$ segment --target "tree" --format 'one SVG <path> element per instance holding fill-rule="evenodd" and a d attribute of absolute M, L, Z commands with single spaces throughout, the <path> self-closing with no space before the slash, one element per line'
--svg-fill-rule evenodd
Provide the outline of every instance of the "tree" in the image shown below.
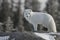
<path fill-rule="evenodd" d="M 17 16 L 17 27 L 18 31 L 22 31 L 21 32 L 24 30 L 23 23 L 23 16 L 24 8 L 24 4 L 25 0 L 19 0 L 18 5 Z"/>
<path fill-rule="evenodd" d="M 2 7 L 2 12 L 1 10 L 2 15 L 1 13 L 2 17 L 2 21 L 4 24 L 3 29 L 4 33 L 7 29 L 8 30 L 6 26 L 8 25 L 6 25 L 7 21 L 9 14 L 8 16 L 9 13 L 8 2 L 7 0 L 3 0 Z"/>
<path fill-rule="evenodd" d="M 38 0 L 32 0 L 32 10 L 37 12 L 40 11 L 41 11 L 40 8 L 40 1 Z"/>

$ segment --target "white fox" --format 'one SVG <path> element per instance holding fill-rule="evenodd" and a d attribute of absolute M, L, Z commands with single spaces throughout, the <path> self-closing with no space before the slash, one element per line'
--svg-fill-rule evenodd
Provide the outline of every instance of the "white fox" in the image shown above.
<path fill-rule="evenodd" d="M 37 25 L 40 24 L 41 24 L 47 28 L 48 28 L 48 32 L 57 32 L 56 29 L 56 25 L 53 18 L 50 14 L 42 12 L 32 12 L 32 10 L 30 9 L 26 9 L 24 12 L 24 16 L 26 20 L 34 26 L 34 31 L 37 31 Z"/>

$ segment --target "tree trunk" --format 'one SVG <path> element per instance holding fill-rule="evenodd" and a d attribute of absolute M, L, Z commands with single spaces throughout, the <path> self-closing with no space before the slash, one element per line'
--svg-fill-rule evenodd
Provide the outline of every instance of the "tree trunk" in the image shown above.
<path fill-rule="evenodd" d="M 40 8 L 40 1 L 38 0 L 32 0 L 32 10 L 36 12 L 40 12 L 41 11 Z"/>
<path fill-rule="evenodd" d="M 24 8 L 24 4 L 25 0 L 19 0 L 18 4 L 18 8 L 17 13 L 18 17 L 17 15 L 18 20 L 17 23 L 18 21 L 17 26 L 18 31 L 22 32 L 24 30 L 23 23 L 23 16 Z"/>
<path fill-rule="evenodd" d="M 25 0 L 25 9 L 31 9 L 32 7 L 32 0 Z"/>
<path fill-rule="evenodd" d="M 3 23 L 4 21 L 3 31 L 6 32 L 4 31 L 9 30 L 5 28 L 8 28 L 6 27 L 7 25 L 6 26 L 7 20 L 9 15 L 7 14 L 9 13 L 8 8 L 8 1 L 7 0 L 3 0 L 2 7 L 2 12 L 1 10 L 2 15 L 1 13 L 2 17 L 3 22 L 2 20 Z"/>

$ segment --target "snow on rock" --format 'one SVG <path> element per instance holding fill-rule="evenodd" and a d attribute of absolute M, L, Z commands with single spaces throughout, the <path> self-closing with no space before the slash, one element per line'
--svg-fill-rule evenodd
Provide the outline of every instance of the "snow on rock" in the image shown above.
<path fill-rule="evenodd" d="M 54 36 L 47 34 L 42 33 L 38 33 L 34 32 L 35 35 L 40 37 L 46 40 L 55 40 Z"/>

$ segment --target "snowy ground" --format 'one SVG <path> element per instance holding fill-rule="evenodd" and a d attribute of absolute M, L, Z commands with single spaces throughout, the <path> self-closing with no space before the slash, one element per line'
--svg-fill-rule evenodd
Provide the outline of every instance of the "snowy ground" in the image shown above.
<path fill-rule="evenodd" d="M 48 35 L 48 33 L 46 34 L 47 33 L 43 34 L 45 33 L 39 33 L 33 32 L 35 33 L 31 32 L 16 32 L 8 33 L 0 32 L 0 39 L 5 40 L 3 39 L 7 39 L 10 38 L 8 39 L 19 40 L 60 40 L 60 35 L 57 35 L 55 39 L 53 35 Z"/>

